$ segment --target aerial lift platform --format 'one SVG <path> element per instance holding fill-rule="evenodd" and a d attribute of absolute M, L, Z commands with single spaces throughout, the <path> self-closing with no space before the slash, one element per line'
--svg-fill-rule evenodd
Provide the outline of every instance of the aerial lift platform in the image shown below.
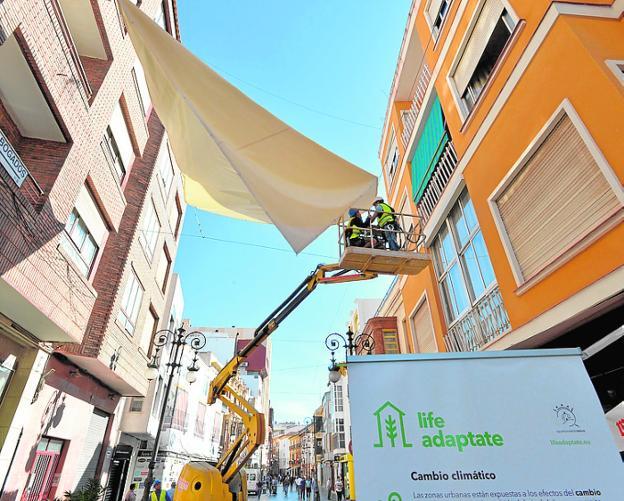
<path fill-rule="evenodd" d="M 348 219 L 342 218 L 338 224 L 339 260 L 338 264 L 341 269 L 392 275 L 416 275 L 427 266 L 430 261 L 429 255 L 424 252 L 423 244 L 424 239 L 419 218 L 410 214 L 394 213 L 396 223 L 390 227 L 380 229 L 372 225 L 368 217 L 368 228 L 363 229 L 364 247 L 350 246 L 346 231 Z M 399 246 L 399 250 L 390 251 L 388 247 L 388 237 L 391 233 Z M 361 208 L 360 212 L 367 213 L 368 211 Z"/>

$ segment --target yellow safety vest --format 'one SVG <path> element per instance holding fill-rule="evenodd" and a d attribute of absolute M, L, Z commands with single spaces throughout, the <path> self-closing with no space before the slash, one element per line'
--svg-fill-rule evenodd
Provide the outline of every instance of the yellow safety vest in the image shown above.
<path fill-rule="evenodd" d="M 382 227 L 390 223 L 395 221 L 394 209 L 386 203 L 382 202 L 383 203 L 377 204 L 382 207 L 383 212 L 378 221 L 378 226 Z"/>
<path fill-rule="evenodd" d="M 155 491 L 154 490 L 151 494 L 151 501 L 166 501 L 166 492 L 165 490 L 161 490 L 159 498 L 157 496 Z"/>
<path fill-rule="evenodd" d="M 353 224 L 354 222 L 355 216 L 350 218 L 347 224 L 347 229 L 351 229 L 351 233 L 349 237 L 349 239 L 355 239 L 360 237 L 361 235 L 361 228 Z"/>

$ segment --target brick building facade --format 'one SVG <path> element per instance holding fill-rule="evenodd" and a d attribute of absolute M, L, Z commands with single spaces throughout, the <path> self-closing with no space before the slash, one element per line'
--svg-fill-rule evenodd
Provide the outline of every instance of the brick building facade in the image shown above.
<path fill-rule="evenodd" d="M 107 484 L 110 459 L 114 456 L 120 415 L 126 397 L 145 395 L 148 385 L 145 373 L 153 331 L 169 326 L 164 314 L 166 294 L 177 249 L 185 207 L 180 174 L 171 155 L 164 129 L 153 109 L 141 67 L 127 35 L 116 0 L 6 0 L 0 4 L 0 66 L 11 69 L 0 74 L 0 371 L 0 481 L 3 499 L 42 499 L 75 489 L 94 477 Z M 175 0 L 143 0 L 140 8 L 179 40 Z"/>

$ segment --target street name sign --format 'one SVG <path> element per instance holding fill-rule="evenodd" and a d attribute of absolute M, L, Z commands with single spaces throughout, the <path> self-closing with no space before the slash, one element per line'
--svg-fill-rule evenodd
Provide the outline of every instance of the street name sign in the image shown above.
<path fill-rule="evenodd" d="M 348 372 L 357 501 L 403 501 L 421 499 L 555 500 L 559 498 L 610 501 L 624 500 L 624 470 L 593 386 L 582 363 L 580 349 L 526 350 L 494 352 L 366 356 L 348 357 Z"/>
<path fill-rule="evenodd" d="M 21 187 L 29 172 L 21 159 L 3 132 L 0 129 L 0 163 L 10 177 L 11 177 L 18 187 Z"/>

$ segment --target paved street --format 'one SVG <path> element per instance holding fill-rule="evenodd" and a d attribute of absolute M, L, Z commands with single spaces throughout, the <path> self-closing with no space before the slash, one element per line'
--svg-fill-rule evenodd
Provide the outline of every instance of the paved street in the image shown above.
<path fill-rule="evenodd" d="M 266 494 L 261 495 L 258 500 L 263 501 L 276 500 L 278 501 L 286 499 L 290 501 L 298 501 L 297 491 L 293 489 L 286 494 L 284 494 L 281 486 L 278 490 L 277 495 L 272 495 L 270 496 Z M 327 500 L 327 495 L 326 490 L 322 489 L 320 500 L 323 501 Z M 250 499 L 256 497 L 254 496 L 250 496 Z M 335 500 L 335 495 L 331 498 Z"/>

